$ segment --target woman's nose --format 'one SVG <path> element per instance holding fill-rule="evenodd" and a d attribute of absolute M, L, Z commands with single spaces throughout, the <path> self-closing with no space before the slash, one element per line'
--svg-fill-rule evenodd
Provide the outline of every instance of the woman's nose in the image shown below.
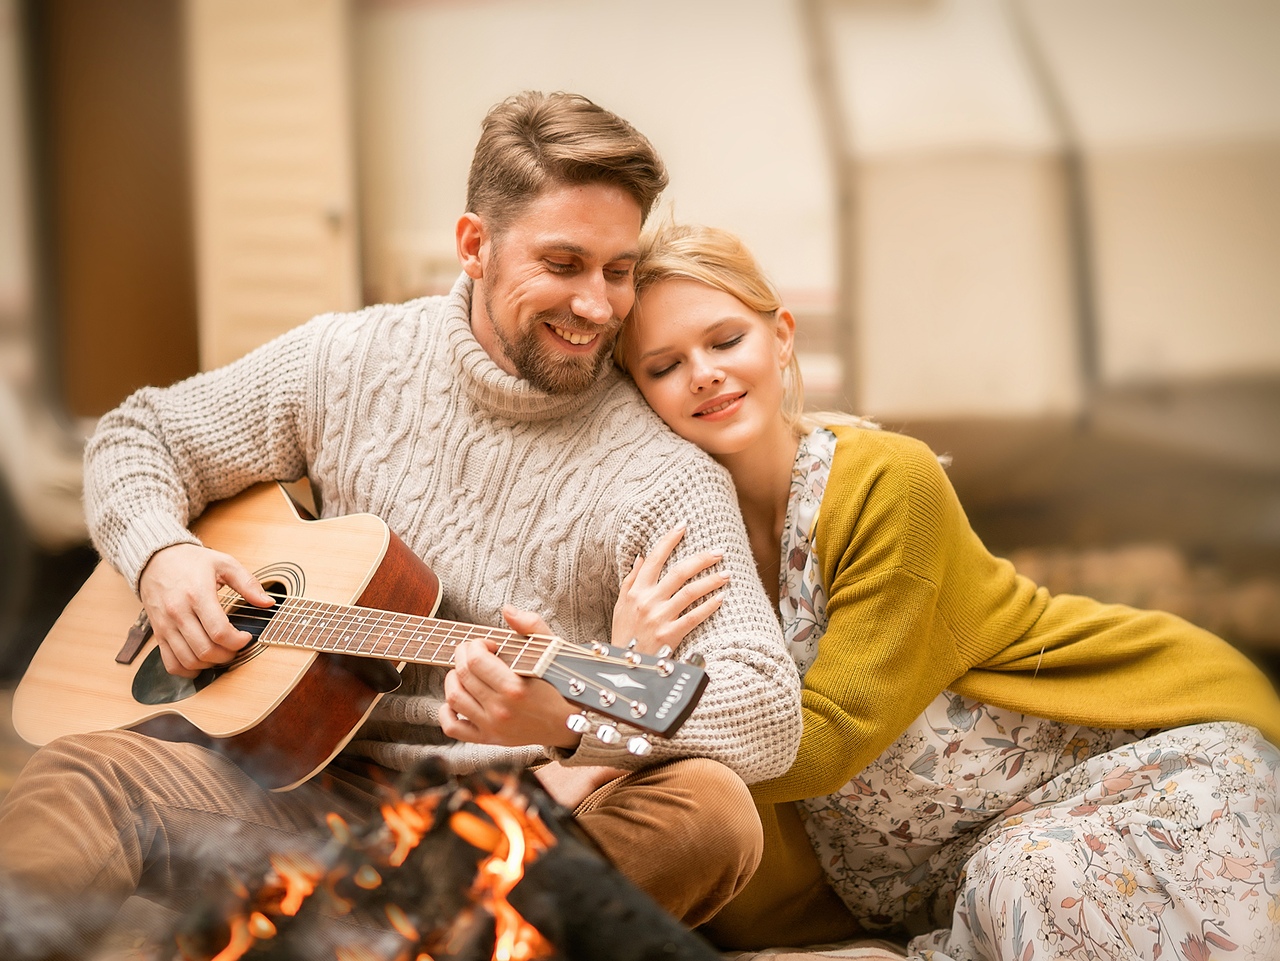
<path fill-rule="evenodd" d="M 720 383 L 724 380 L 724 375 L 722 370 L 708 358 L 698 357 L 693 360 L 693 368 L 691 380 L 691 387 L 696 392 Z"/>

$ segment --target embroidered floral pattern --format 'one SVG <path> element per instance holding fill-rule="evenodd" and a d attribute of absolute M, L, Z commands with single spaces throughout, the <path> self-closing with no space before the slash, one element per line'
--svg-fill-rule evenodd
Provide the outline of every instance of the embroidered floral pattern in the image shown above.
<path fill-rule="evenodd" d="M 793 466 L 789 498 L 781 545 L 779 607 L 786 640 L 802 679 L 816 657 L 818 640 L 826 627 L 826 597 L 817 563 L 811 561 L 811 543 L 822 497 L 830 471 L 836 443 L 835 434 L 819 427 L 801 439 Z"/>
<path fill-rule="evenodd" d="M 931 961 L 974 961 L 978 959 L 1159 958 L 1163 961 L 1273 961 L 1280 956 L 1280 802 L 1276 799 L 1280 754 L 1253 729 L 1229 723 L 1205 724 L 1143 737 L 1143 732 L 1095 730 L 1016 714 L 944 691 L 882 755 L 836 794 L 799 803 L 802 817 L 833 888 L 869 930 L 893 930 L 914 935 L 910 956 Z M 783 544 L 780 608 L 784 632 L 802 676 L 813 662 L 826 622 L 826 599 L 810 544 L 834 449 L 834 436 L 818 430 L 802 440 L 795 464 Z"/>

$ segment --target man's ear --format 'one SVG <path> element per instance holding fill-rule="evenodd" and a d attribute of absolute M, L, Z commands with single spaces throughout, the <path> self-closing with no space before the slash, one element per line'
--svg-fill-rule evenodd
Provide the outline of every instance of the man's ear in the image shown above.
<path fill-rule="evenodd" d="M 487 240 L 487 232 L 481 218 L 474 213 L 468 212 L 462 215 L 457 222 L 455 234 L 456 252 L 463 271 L 474 280 L 483 279 L 483 264 L 481 254 Z"/>
<path fill-rule="evenodd" d="M 786 368 L 790 362 L 794 349 L 794 339 L 796 323 L 795 318 L 789 310 L 784 307 L 778 310 L 777 314 L 776 335 L 779 341 L 779 360 L 781 368 Z"/>

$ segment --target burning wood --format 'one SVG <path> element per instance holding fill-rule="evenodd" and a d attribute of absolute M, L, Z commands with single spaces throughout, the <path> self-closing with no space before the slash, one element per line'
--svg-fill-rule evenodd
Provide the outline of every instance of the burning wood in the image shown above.
<path fill-rule="evenodd" d="M 377 817 L 354 827 L 336 815 L 328 816 L 330 839 L 317 854 L 278 852 L 270 855 L 270 868 L 250 884 L 234 878 L 223 881 L 160 942 L 154 955 L 160 961 L 577 961 L 581 959 L 711 961 L 719 956 L 620 875 L 530 776 L 501 770 L 456 780 L 435 769 L 417 772 L 406 788 L 391 790 Z"/>

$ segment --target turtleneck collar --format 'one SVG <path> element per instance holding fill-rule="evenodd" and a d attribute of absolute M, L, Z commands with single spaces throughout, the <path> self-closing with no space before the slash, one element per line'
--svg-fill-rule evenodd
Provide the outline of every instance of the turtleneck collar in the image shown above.
<path fill-rule="evenodd" d="M 454 285 L 446 302 L 443 319 L 444 333 L 453 367 L 469 396 L 480 406 L 497 414 L 517 420 L 538 421 L 564 417 L 592 406 L 620 375 L 609 360 L 593 384 L 581 392 L 570 394 L 549 394 L 531 385 L 527 380 L 503 371 L 476 339 L 471 329 L 470 310 L 473 287 L 473 280 L 463 273 Z"/>

